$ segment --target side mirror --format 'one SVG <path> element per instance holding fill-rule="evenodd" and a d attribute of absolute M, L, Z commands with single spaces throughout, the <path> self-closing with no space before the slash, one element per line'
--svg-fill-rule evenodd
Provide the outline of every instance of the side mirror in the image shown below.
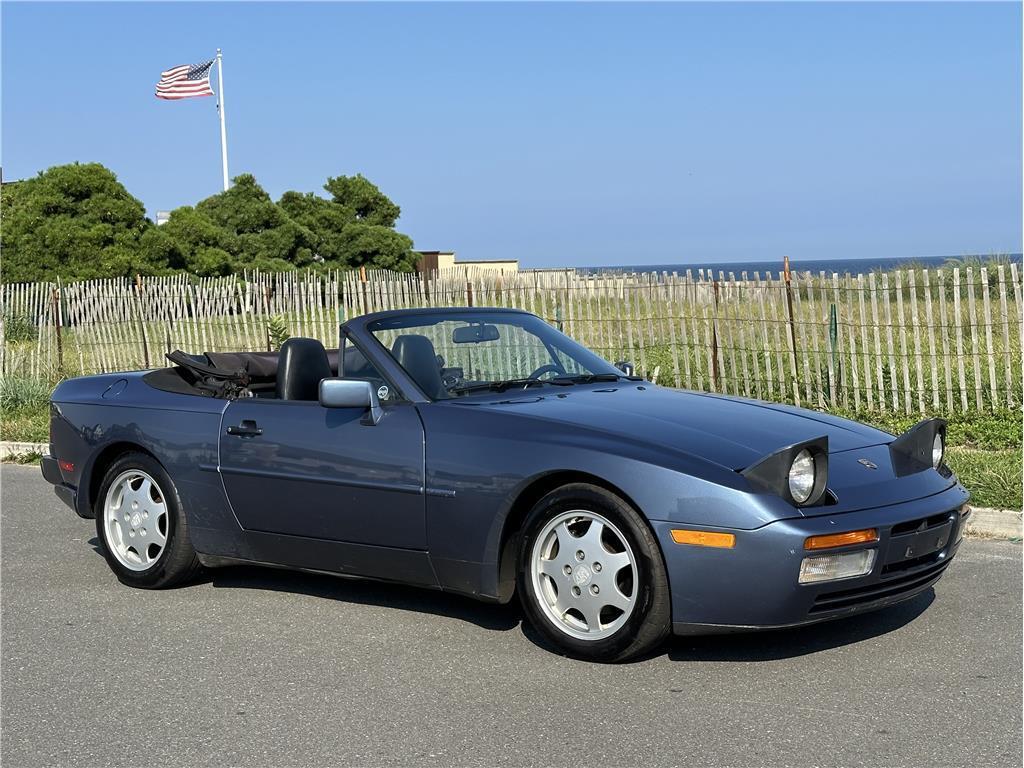
<path fill-rule="evenodd" d="M 368 410 L 367 419 L 363 422 L 372 425 L 376 425 L 382 417 L 383 413 L 377 393 L 370 382 L 364 380 L 340 378 L 325 378 L 320 381 L 319 388 L 319 403 L 325 408 L 363 408 Z"/>
<path fill-rule="evenodd" d="M 615 362 L 615 367 L 621 371 L 627 376 L 635 376 L 635 368 L 633 363 L 623 360 Z"/>

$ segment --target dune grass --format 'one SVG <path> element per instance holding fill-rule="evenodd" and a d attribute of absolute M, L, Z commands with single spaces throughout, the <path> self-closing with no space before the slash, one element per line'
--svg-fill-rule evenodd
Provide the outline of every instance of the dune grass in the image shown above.
<path fill-rule="evenodd" d="M 956 473 L 961 482 L 971 493 L 971 503 L 977 506 L 1020 510 L 1022 506 L 1022 463 L 1020 450 L 983 451 L 960 447 L 948 447 L 947 452 L 947 463 Z"/>
<path fill-rule="evenodd" d="M 49 438 L 49 397 L 54 385 L 49 382 L 37 379 L 14 377 L 5 377 L 0 380 L 0 438 L 7 441 L 26 442 L 47 442 Z"/>
<path fill-rule="evenodd" d="M 950 414 L 940 412 L 921 414 L 862 412 L 836 410 L 833 414 L 874 426 L 897 436 L 923 419 L 934 416 L 946 419 L 948 432 L 947 437 L 949 445 L 988 451 L 1017 449 L 1019 457 L 1022 444 L 1022 430 L 1024 426 L 1024 417 L 1020 410 L 1001 409 L 991 412 L 977 412 Z"/>

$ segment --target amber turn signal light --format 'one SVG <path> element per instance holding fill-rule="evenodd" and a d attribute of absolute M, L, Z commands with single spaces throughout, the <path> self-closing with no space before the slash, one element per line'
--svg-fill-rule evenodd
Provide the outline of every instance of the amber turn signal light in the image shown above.
<path fill-rule="evenodd" d="M 735 535 L 728 533 L 688 530 L 671 530 L 671 537 L 675 543 L 720 548 L 733 548 L 735 544 Z"/>
<path fill-rule="evenodd" d="M 876 529 L 866 529 L 844 533 L 823 535 L 808 537 L 805 541 L 805 550 L 813 550 L 831 548 L 878 541 L 878 534 Z"/>

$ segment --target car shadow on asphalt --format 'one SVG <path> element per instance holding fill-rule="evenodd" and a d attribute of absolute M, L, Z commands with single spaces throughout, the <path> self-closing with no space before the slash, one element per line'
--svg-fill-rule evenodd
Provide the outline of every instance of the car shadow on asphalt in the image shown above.
<path fill-rule="evenodd" d="M 670 659 L 678 661 L 746 662 L 790 659 L 865 641 L 897 630 L 917 619 L 935 599 L 935 592 L 930 588 L 913 598 L 890 607 L 853 616 L 794 628 L 728 634 L 673 637 L 662 650 Z"/>
<path fill-rule="evenodd" d="M 363 579 L 314 574 L 253 566 L 240 565 L 208 570 L 210 581 L 215 588 L 256 589 L 279 591 L 337 600 L 355 604 L 426 613 L 465 621 L 487 630 L 504 631 L 513 629 L 520 624 L 522 617 L 517 604 L 503 605 L 483 603 L 463 596 L 422 588 Z"/>
<path fill-rule="evenodd" d="M 237 565 L 203 570 L 188 586 L 210 584 L 216 588 L 269 590 L 429 614 L 462 620 L 491 631 L 507 631 L 520 627 L 525 638 L 540 648 L 558 654 L 562 651 L 552 645 L 524 619 L 517 598 L 505 605 L 480 602 L 465 596 L 394 583 L 257 566 Z M 912 599 L 881 610 L 794 628 L 726 634 L 671 637 L 655 651 L 632 660 L 636 663 L 666 656 L 673 661 L 744 662 L 790 659 L 868 640 L 897 630 L 913 621 L 924 612 L 935 599 L 934 590 L 930 588 Z M 88 541 L 96 552 L 102 554 L 97 537 Z"/>
<path fill-rule="evenodd" d="M 232 565 L 216 568 L 205 568 L 183 587 L 190 587 L 209 584 L 216 588 L 265 590 L 305 595 L 364 605 L 427 613 L 466 621 L 487 630 L 506 631 L 516 628 L 522 622 L 522 615 L 517 601 L 504 605 L 481 602 L 464 596 L 423 588 L 356 577 L 313 573 L 253 565 Z M 92 537 L 88 542 L 97 554 L 103 555 L 98 538 Z"/>

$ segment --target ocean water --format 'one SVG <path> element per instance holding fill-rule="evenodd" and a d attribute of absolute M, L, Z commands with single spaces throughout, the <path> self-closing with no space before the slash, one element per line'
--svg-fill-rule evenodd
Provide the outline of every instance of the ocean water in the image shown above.
<path fill-rule="evenodd" d="M 918 258 L 886 258 L 790 260 L 790 267 L 793 271 L 818 273 L 823 270 L 827 274 L 866 274 L 873 271 L 887 271 L 909 266 L 936 268 L 943 266 L 951 257 L 939 256 Z M 580 267 L 578 271 L 587 273 L 602 272 L 644 273 L 651 272 L 685 272 L 688 268 L 696 275 L 699 269 L 712 270 L 716 276 L 721 270 L 727 276 L 732 271 L 738 278 L 745 270 L 751 277 L 755 271 L 763 276 L 768 272 L 776 274 L 783 269 L 782 259 L 777 261 L 745 262 L 702 262 L 665 264 Z M 1010 254 L 1009 259 L 1021 264 L 1021 254 Z"/>

